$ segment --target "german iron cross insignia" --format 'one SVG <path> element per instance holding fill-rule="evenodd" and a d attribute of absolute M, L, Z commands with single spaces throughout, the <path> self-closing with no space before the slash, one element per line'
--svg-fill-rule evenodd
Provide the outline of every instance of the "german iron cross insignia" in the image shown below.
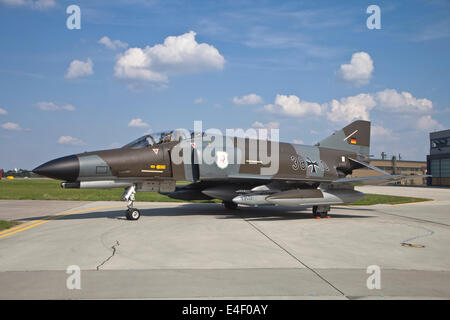
<path fill-rule="evenodd" d="M 315 173 L 317 172 L 316 167 L 319 168 L 319 165 L 317 161 L 315 161 L 311 160 L 308 156 L 306 162 L 309 170 L 311 166 L 311 169 L 313 170 L 309 171 Z"/>

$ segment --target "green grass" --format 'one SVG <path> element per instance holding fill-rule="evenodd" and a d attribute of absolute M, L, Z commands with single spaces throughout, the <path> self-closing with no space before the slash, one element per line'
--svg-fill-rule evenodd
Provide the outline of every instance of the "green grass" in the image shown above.
<path fill-rule="evenodd" d="M 0 199 L 5 200 L 23 200 L 27 199 L 36 200 L 57 200 L 110 201 L 116 201 L 121 200 L 122 189 L 61 189 L 59 181 L 47 179 L 16 179 L 14 180 L 0 180 Z M 371 194 L 367 194 L 364 198 L 348 205 L 397 204 L 425 201 L 430 199 Z M 168 197 L 155 192 L 138 192 L 136 195 L 136 201 L 147 201 L 151 202 L 155 201 L 164 202 L 183 202 L 183 200 L 172 199 Z M 196 201 L 191 202 L 222 202 L 219 200 Z M 187 182 L 179 182 L 179 186 Z"/>
<path fill-rule="evenodd" d="M 47 179 L 17 179 L 13 180 L 0 180 L 0 199 L 5 200 L 64 200 L 87 201 L 120 201 L 123 189 L 116 188 L 114 189 L 62 189 L 59 181 Z M 147 201 L 152 202 L 156 201 L 163 202 L 184 202 L 180 200 L 173 199 L 155 192 L 138 192 L 136 195 L 136 201 Z M 215 200 L 192 201 L 195 202 L 217 202 Z M 179 185 L 185 183 L 180 181 Z"/>
<path fill-rule="evenodd" d="M 347 204 L 348 205 L 364 205 L 387 204 L 400 204 L 418 202 L 429 201 L 430 199 L 410 197 L 396 196 L 387 195 L 373 194 L 365 194 L 364 198 L 355 202 Z"/>
<path fill-rule="evenodd" d="M 14 221 L 6 221 L 0 220 L 0 231 L 3 230 L 8 229 L 17 225 L 21 223 Z"/>

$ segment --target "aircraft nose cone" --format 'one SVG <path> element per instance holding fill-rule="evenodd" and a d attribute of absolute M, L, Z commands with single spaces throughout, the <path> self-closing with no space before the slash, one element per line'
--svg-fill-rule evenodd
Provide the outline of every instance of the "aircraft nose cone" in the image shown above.
<path fill-rule="evenodd" d="M 74 155 L 58 158 L 45 163 L 35 168 L 32 172 L 37 174 L 43 176 L 55 179 L 69 181 L 75 181 L 79 175 L 80 168 L 79 163 L 78 156 Z"/>

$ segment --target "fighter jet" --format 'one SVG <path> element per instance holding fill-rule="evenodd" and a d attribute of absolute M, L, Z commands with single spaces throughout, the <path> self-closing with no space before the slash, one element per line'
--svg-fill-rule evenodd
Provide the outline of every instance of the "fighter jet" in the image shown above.
<path fill-rule="evenodd" d="M 214 137 L 222 144 L 212 143 L 211 137 L 206 133 L 197 133 L 175 130 L 154 134 L 148 134 L 120 148 L 83 153 L 62 157 L 43 164 L 32 171 L 36 174 L 65 181 L 61 183 L 62 188 L 125 188 L 121 198 L 128 203 L 125 217 L 129 220 L 138 220 L 141 212 L 133 206 L 136 192 L 158 192 L 175 199 L 194 200 L 221 199 L 226 209 L 235 210 L 239 205 L 250 206 L 312 206 L 313 217 L 327 217 L 331 205 L 353 202 L 363 198 L 364 194 L 353 189 L 355 184 L 385 184 L 418 177 L 409 175 L 392 175 L 369 164 L 370 158 L 370 121 L 357 120 L 313 146 L 278 142 L 269 140 L 260 141 L 247 137 Z M 378 171 L 382 175 L 363 177 L 349 177 L 355 169 L 364 167 Z M 271 151 L 270 157 L 261 156 L 261 142 L 265 142 Z M 212 161 L 201 161 L 205 152 L 211 155 Z M 177 186 L 176 181 L 190 181 L 187 185 Z M 256 146 L 258 152 L 252 152 L 252 146 Z"/>

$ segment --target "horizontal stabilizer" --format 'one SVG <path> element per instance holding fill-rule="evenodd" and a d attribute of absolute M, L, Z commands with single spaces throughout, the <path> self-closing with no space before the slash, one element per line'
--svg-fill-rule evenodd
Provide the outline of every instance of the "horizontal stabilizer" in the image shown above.
<path fill-rule="evenodd" d="M 348 178 L 342 178 L 334 181 L 333 184 L 349 184 L 356 185 L 360 184 L 365 185 L 380 185 L 398 182 L 404 180 L 405 180 L 430 177 L 430 175 L 393 175 L 387 174 L 389 175 L 377 176 L 360 177 Z"/>
<path fill-rule="evenodd" d="M 373 170 L 381 173 L 385 175 L 390 175 L 389 173 L 381 169 L 371 165 L 368 163 L 358 160 L 352 158 L 348 158 L 349 160 L 357 163 Z"/>

